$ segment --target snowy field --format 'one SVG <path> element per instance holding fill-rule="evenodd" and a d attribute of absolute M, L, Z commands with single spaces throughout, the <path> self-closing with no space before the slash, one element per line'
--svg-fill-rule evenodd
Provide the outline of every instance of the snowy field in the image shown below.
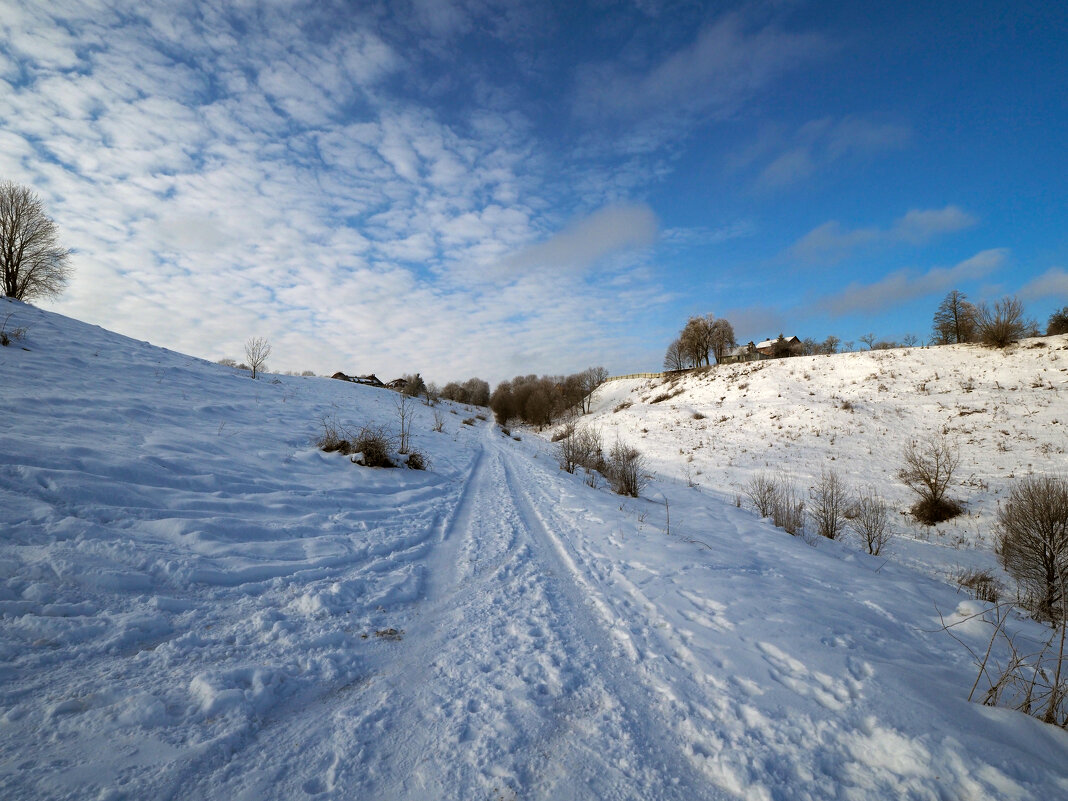
<path fill-rule="evenodd" d="M 324 379 L 248 375 L 2 299 L 0 315 L 28 332 L 0 353 L 0 796 L 7 799 L 930 799 L 1051 799 L 1068 797 L 1068 734 L 1020 714 L 965 702 L 976 672 L 966 651 L 937 627 L 983 607 L 943 578 L 958 563 L 989 563 L 990 516 L 1013 474 L 1064 469 L 1066 339 L 1027 342 L 1010 355 L 949 348 L 792 360 L 762 369 L 744 366 L 679 381 L 674 398 L 653 403 L 669 387 L 614 381 L 599 390 L 589 422 L 642 448 L 656 474 L 640 499 L 622 499 L 559 470 L 547 440 L 523 430 L 517 440 L 463 406 L 416 407 L 412 444 L 430 458 L 430 471 L 364 468 L 314 447 L 322 419 L 397 429 L 396 393 Z M 807 544 L 734 505 L 735 488 L 756 470 L 780 466 L 803 479 L 831 458 L 852 480 L 877 482 L 896 506 L 908 506 L 907 492 L 892 479 L 904 440 L 944 426 L 961 437 L 968 518 L 929 533 L 905 523 L 890 559 L 867 556 L 851 541 Z M 976 622 L 956 630 L 973 648 L 985 645 L 985 629 Z M 1021 618 L 1013 622 L 1024 638 L 1041 632 Z"/>

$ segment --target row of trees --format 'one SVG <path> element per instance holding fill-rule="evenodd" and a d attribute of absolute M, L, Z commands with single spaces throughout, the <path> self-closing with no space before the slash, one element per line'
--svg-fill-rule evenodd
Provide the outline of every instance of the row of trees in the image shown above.
<path fill-rule="evenodd" d="M 485 407 L 490 405 L 490 388 L 488 382 L 474 376 L 463 383 L 453 381 L 446 384 L 440 391 L 440 397 L 447 400 L 472 405 Z"/>
<path fill-rule="evenodd" d="M 664 369 L 669 370 L 678 370 L 705 366 L 709 366 L 713 357 L 718 364 L 728 352 L 737 345 L 732 325 L 725 319 L 717 319 L 710 313 L 703 316 L 697 315 L 690 317 L 677 338 L 668 347 L 664 361 Z"/>
<path fill-rule="evenodd" d="M 964 293 L 954 289 L 949 292 L 937 309 L 933 318 L 933 344 L 979 343 L 994 347 L 1003 347 L 1025 337 L 1042 335 L 1037 322 L 1027 317 L 1022 303 L 1016 296 L 1008 296 L 995 301 L 992 306 L 984 303 L 972 304 Z M 1068 305 L 1052 313 L 1046 326 L 1046 336 L 1068 333 Z"/>
<path fill-rule="evenodd" d="M 504 426 L 513 420 L 540 427 L 548 426 L 568 413 L 589 413 L 593 391 L 608 378 L 608 371 L 602 367 L 591 367 L 581 372 L 562 377 L 528 375 L 501 382 L 495 389 L 490 398 L 489 404 L 498 422 Z"/>

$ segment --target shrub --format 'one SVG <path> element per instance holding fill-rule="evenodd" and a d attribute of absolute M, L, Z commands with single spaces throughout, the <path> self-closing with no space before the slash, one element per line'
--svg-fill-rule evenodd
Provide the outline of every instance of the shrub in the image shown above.
<path fill-rule="evenodd" d="M 925 524 L 932 525 L 954 517 L 963 511 L 959 503 L 944 497 L 953 475 L 959 463 L 959 450 L 943 435 L 922 444 L 915 440 L 909 441 L 904 450 L 904 465 L 897 476 L 920 497 L 911 510 L 916 519 Z"/>
<path fill-rule="evenodd" d="M 560 467 L 570 473 L 574 473 L 577 467 L 581 467 L 590 470 L 603 470 L 604 460 L 602 449 L 602 441 L 599 433 L 587 427 L 577 429 L 573 426 L 569 426 L 569 434 L 557 442 L 557 455 Z"/>
<path fill-rule="evenodd" d="M 771 516 L 774 524 L 792 535 L 797 536 L 803 533 L 805 525 L 805 505 L 800 493 L 792 479 L 784 475 L 779 477 L 772 505 Z"/>
<path fill-rule="evenodd" d="M 1001 586 L 991 571 L 987 569 L 971 568 L 961 570 L 955 578 L 959 588 L 968 589 L 976 599 L 991 603 L 997 603 L 1000 597 Z"/>
<path fill-rule="evenodd" d="M 849 510 L 849 527 L 866 547 L 869 554 L 878 556 L 893 536 L 888 506 L 884 500 L 877 495 L 874 489 L 869 488 L 861 492 Z"/>
<path fill-rule="evenodd" d="M 977 328 L 979 340 L 983 344 L 990 347 L 1004 348 L 1027 335 L 1027 325 L 1024 319 L 1024 308 L 1018 298 L 1009 296 L 996 301 L 992 310 L 984 304 L 977 309 Z"/>
<path fill-rule="evenodd" d="M 320 420 L 322 432 L 315 443 L 318 448 L 325 452 L 337 452 L 348 453 L 349 444 L 347 431 L 340 423 L 335 416 L 323 416 Z"/>
<path fill-rule="evenodd" d="M 1051 314 L 1048 321 L 1046 334 L 1049 336 L 1068 333 L 1068 306 L 1065 306 Z"/>
<path fill-rule="evenodd" d="M 1068 480 L 1060 477 L 1042 476 L 1029 476 L 1014 483 L 1008 501 L 999 508 L 996 537 L 996 553 L 1005 570 L 1013 577 L 1029 599 L 1032 612 L 1042 619 L 1055 619 L 1065 613 L 1064 593 L 1068 578 Z"/>
<path fill-rule="evenodd" d="M 759 473 L 750 480 L 743 490 L 752 503 L 755 510 L 764 518 L 770 517 L 776 526 L 782 528 L 792 535 L 799 535 L 804 530 L 805 514 L 804 502 L 793 480 L 784 474 L 773 476 L 766 473 Z"/>
<path fill-rule="evenodd" d="M 625 444 L 618 439 L 610 450 L 605 466 L 606 476 L 614 492 L 618 494 L 633 497 L 638 497 L 648 481 L 644 457 L 638 450 Z"/>
<path fill-rule="evenodd" d="M 408 453 L 406 464 L 409 469 L 418 470 L 424 470 L 428 469 L 429 463 L 429 459 L 422 452 L 413 449 Z"/>
<path fill-rule="evenodd" d="M 474 426 L 475 424 L 475 420 L 472 416 L 461 421 L 463 425 Z"/>
<path fill-rule="evenodd" d="M 750 500 L 756 512 L 763 518 L 770 518 L 777 488 L 777 483 L 774 477 L 762 472 L 752 477 L 742 490 Z"/>
<path fill-rule="evenodd" d="M 818 483 L 808 492 L 811 503 L 811 514 L 817 533 L 828 539 L 836 539 L 841 535 L 845 522 L 845 515 L 849 502 L 849 491 L 836 470 L 822 469 Z"/>
<path fill-rule="evenodd" d="M 388 434 L 382 429 L 378 428 L 364 427 L 356 436 L 351 443 L 349 453 L 353 454 L 352 462 L 363 466 L 391 468 L 396 466 L 391 459 L 392 441 Z"/>

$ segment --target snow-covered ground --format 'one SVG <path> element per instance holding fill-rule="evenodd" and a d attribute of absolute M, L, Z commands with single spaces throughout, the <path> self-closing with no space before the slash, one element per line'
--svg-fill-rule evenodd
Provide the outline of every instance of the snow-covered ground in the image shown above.
<path fill-rule="evenodd" d="M 1028 339 L 1002 352 L 972 345 L 870 351 L 721 366 L 672 378 L 611 381 L 596 392 L 592 416 L 582 419 L 609 443 L 618 437 L 640 449 L 661 479 L 685 483 L 734 503 L 756 473 L 786 474 L 805 492 L 818 481 L 822 470 L 834 470 L 855 489 L 872 487 L 899 511 L 895 526 L 901 537 L 891 548 L 896 559 L 942 574 L 966 567 L 997 568 L 992 552 L 995 511 L 1018 475 L 1068 473 L 1068 336 Z M 917 523 L 906 513 L 917 498 L 896 476 L 903 465 L 903 449 L 908 441 L 928 442 L 944 434 L 960 454 L 960 463 L 948 495 L 965 505 L 966 514 L 932 528 Z"/>
<path fill-rule="evenodd" d="M 974 391 L 939 394 L 958 379 L 911 368 L 917 353 L 793 362 L 798 392 L 770 385 L 768 367 L 734 383 L 741 400 L 696 397 L 715 381 L 694 378 L 691 395 L 642 405 L 641 387 L 613 381 L 598 392 L 597 425 L 616 426 L 646 452 L 659 474 L 640 499 L 622 499 L 559 470 L 548 441 L 523 431 L 517 440 L 462 406 L 416 407 L 413 444 L 430 458 L 430 471 L 368 469 L 314 447 L 322 418 L 397 428 L 397 394 L 326 379 L 247 375 L 2 299 L 0 311 L 28 334 L 0 352 L 0 793 L 4 799 L 695 799 L 1033 799 L 1068 795 L 1068 734 L 1020 714 L 964 701 L 975 675 L 966 652 L 937 628 L 939 610 L 951 620 L 983 606 L 906 560 L 867 557 L 850 543 L 805 544 L 734 505 L 731 486 L 766 460 L 805 474 L 829 451 L 858 478 L 891 469 L 903 435 L 944 423 L 961 403 L 987 410 L 952 418 L 989 442 L 963 500 L 982 517 L 992 508 L 978 486 L 1003 492 L 1007 472 L 1063 465 L 1057 407 L 1065 378 L 1051 349 L 1020 350 L 1032 371 L 1010 391 L 1000 372 L 976 373 Z M 881 368 L 931 392 L 915 394 L 927 411 L 896 412 L 864 380 Z M 984 642 L 984 627 L 968 623 L 956 633 L 974 646 Z M 819 371 L 854 370 L 852 391 Z M 996 410 L 987 385 L 1000 380 L 1008 397 Z M 981 538 L 966 539 L 952 554 L 983 553 Z M 854 402 L 853 414 L 836 409 L 834 393 Z M 1029 386 L 1040 373 L 1060 391 Z"/>

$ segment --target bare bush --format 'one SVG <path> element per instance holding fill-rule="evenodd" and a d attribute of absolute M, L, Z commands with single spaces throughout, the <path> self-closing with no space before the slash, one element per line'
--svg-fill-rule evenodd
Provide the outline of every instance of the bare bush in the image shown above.
<path fill-rule="evenodd" d="M 800 491 L 793 480 L 787 476 L 780 475 L 776 483 L 776 489 L 771 511 L 771 517 L 775 525 L 793 536 L 801 535 L 804 531 L 805 525 L 805 504 Z"/>
<path fill-rule="evenodd" d="M 420 451 L 412 449 L 408 454 L 406 462 L 408 469 L 419 470 L 426 470 L 429 466 L 429 460 L 427 456 Z"/>
<path fill-rule="evenodd" d="M 589 427 L 577 428 L 570 426 L 568 435 L 557 442 L 557 455 L 560 467 L 570 473 L 574 473 L 577 468 L 581 467 L 590 470 L 602 470 L 604 462 L 602 441 L 600 434 Z"/>
<path fill-rule="evenodd" d="M 7 325 L 14 311 L 5 317 L 3 322 L 0 326 L 0 345 L 6 347 L 10 345 L 12 340 L 20 341 L 25 338 L 27 331 L 26 327 L 16 327 L 8 329 Z"/>
<path fill-rule="evenodd" d="M 956 580 L 958 587 L 969 590 L 976 599 L 986 602 L 995 603 L 999 601 L 1001 593 L 1001 585 L 990 569 L 968 568 L 958 572 Z"/>
<path fill-rule="evenodd" d="M 1024 318 L 1024 310 L 1022 302 L 1017 297 L 1010 296 L 997 300 L 992 309 L 984 304 L 977 307 L 976 324 L 979 341 L 988 347 L 1004 348 L 1027 335 L 1027 323 Z"/>
<path fill-rule="evenodd" d="M 445 417 L 440 411 L 436 410 L 433 413 L 433 418 L 434 422 L 432 430 L 439 433 L 444 432 L 445 424 Z"/>
<path fill-rule="evenodd" d="M 888 504 L 870 487 L 859 493 L 850 510 L 849 527 L 865 546 L 869 554 L 878 556 L 893 536 Z"/>
<path fill-rule="evenodd" d="M 1063 615 L 1066 607 L 1063 590 L 1068 577 L 1068 479 L 1049 476 L 1029 476 L 1014 483 L 1008 500 L 998 511 L 996 553 L 1000 562 L 1030 599 L 1033 613 L 1042 619 L 1057 619 Z"/>
<path fill-rule="evenodd" d="M 251 376 L 254 380 L 259 372 L 266 371 L 266 361 L 270 354 L 272 349 L 266 338 L 260 337 L 253 337 L 246 341 L 245 346 L 245 353 L 248 367 L 251 371 Z"/>
<path fill-rule="evenodd" d="M 776 493 L 777 485 L 776 479 L 767 473 L 761 472 L 751 478 L 743 488 L 743 492 L 750 500 L 755 511 L 763 518 L 770 518 Z"/>
<path fill-rule="evenodd" d="M 350 447 L 353 463 L 369 467 L 383 467 L 387 468 L 396 467 L 391 457 L 393 440 L 385 430 L 377 427 L 365 427 L 360 430 L 352 441 Z"/>
<path fill-rule="evenodd" d="M 1009 707 L 1061 728 L 1068 728 L 1068 665 L 1064 646 L 1068 640 L 1068 621 L 1063 616 L 1055 622 L 1052 631 L 1044 641 L 1037 642 L 1008 633 L 1010 604 L 996 602 L 991 608 L 948 625 L 943 620 L 943 629 L 967 649 L 979 670 L 968 697 L 969 701 L 976 700 L 976 694 L 985 678 L 987 687 L 980 701 L 985 705 Z M 985 651 L 980 655 L 952 632 L 952 628 L 977 620 L 990 626 L 992 633 Z"/>
<path fill-rule="evenodd" d="M 344 426 L 340 423 L 335 415 L 324 416 L 320 420 L 320 425 L 322 432 L 315 443 L 317 447 L 325 452 L 339 452 L 347 453 L 350 445 L 348 432 Z"/>
<path fill-rule="evenodd" d="M 844 528 L 846 511 L 850 501 L 850 491 L 834 469 L 823 469 L 817 484 L 809 490 L 809 497 L 811 504 L 810 511 L 816 532 L 823 537 L 833 540 L 839 538 Z"/>
<path fill-rule="evenodd" d="M 618 494 L 638 498 L 648 479 L 644 457 L 638 450 L 625 444 L 618 439 L 610 450 L 605 466 L 606 476 L 614 492 Z"/>
<path fill-rule="evenodd" d="M 959 463 L 959 449 L 943 434 L 924 443 L 912 439 L 906 444 L 903 455 L 904 465 L 898 474 L 899 479 L 919 496 L 919 500 L 910 510 L 920 522 L 930 525 L 952 518 L 962 512 L 962 507 L 956 502 L 946 498 L 945 494 L 952 481 L 954 473 Z"/>

